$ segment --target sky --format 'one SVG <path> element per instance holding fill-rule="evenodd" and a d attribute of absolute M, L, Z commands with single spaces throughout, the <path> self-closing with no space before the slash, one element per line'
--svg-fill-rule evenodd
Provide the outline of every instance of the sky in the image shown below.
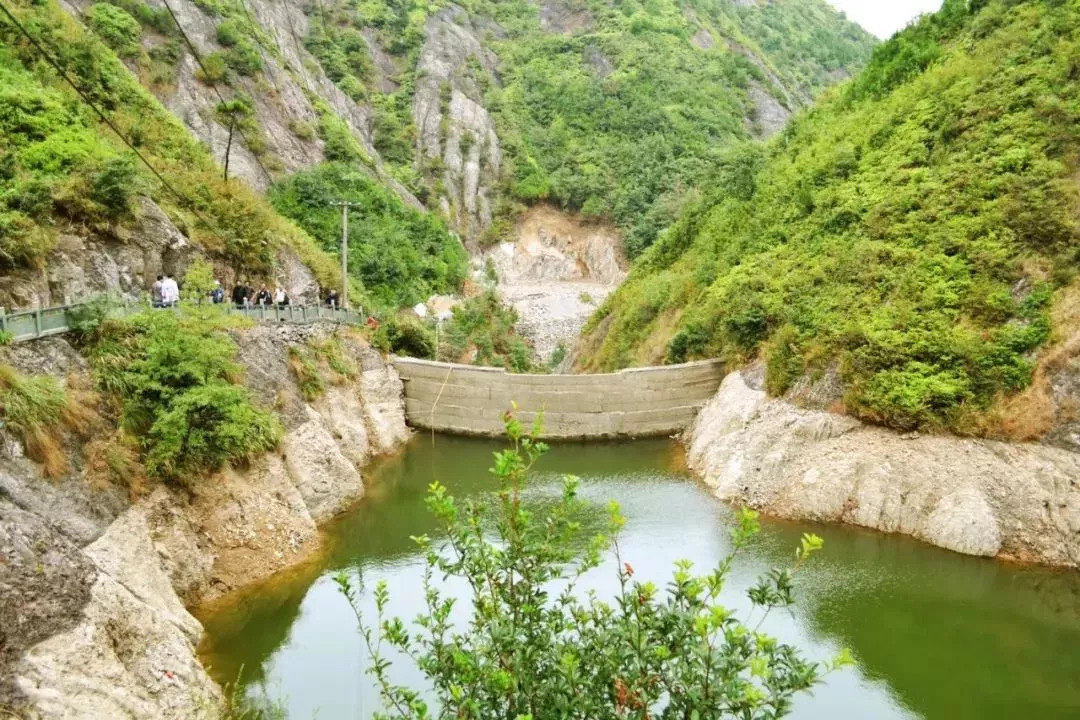
<path fill-rule="evenodd" d="M 830 4 L 846 13 L 849 18 L 877 36 L 884 39 L 906 26 L 910 21 L 922 13 L 939 10 L 943 0 L 827 0 Z"/>

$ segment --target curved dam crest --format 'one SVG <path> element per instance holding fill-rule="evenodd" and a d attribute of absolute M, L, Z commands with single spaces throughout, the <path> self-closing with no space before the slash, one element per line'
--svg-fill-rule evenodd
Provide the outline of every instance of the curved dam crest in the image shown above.
<path fill-rule="evenodd" d="M 404 383 L 406 418 L 410 426 L 463 435 L 494 436 L 503 434 L 503 414 L 516 405 L 516 415 L 525 424 L 531 423 L 539 412 L 544 412 L 543 438 L 577 440 L 643 437 L 669 435 L 686 430 L 704 405 L 717 393 L 724 376 L 724 364 L 714 360 L 678 365 L 624 370 L 613 374 L 573 375 L 535 375 L 513 374 L 501 369 L 395 357 L 391 361 Z"/>

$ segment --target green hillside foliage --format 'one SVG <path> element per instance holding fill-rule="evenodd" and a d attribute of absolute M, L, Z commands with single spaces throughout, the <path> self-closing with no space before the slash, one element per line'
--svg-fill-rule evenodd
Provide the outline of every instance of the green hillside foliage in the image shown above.
<path fill-rule="evenodd" d="M 1080 175 L 1080 1 L 948 0 L 940 14 L 926 18 L 877 49 L 869 67 L 856 81 L 835 91 L 767 147 L 746 146 L 729 152 L 697 202 L 635 266 L 627 283 L 602 306 L 587 328 L 583 366 L 596 370 L 654 361 L 720 357 L 737 365 L 762 355 L 768 363 L 767 383 L 773 394 L 785 391 L 796 378 L 835 367 L 845 383 L 848 411 L 893 426 L 973 430 L 972 421 L 999 397 L 1022 389 L 1031 381 L 1033 352 L 1050 336 L 1049 304 L 1054 289 L 1070 281 L 1080 261 Z"/>
<path fill-rule="evenodd" d="M 823 3 L 781 3 L 739 8 L 728 2 L 684 3 L 656 0 L 639 3 L 578 2 L 593 18 L 593 26 L 571 36 L 537 31 L 535 4 L 488 2 L 489 9 L 509 28 L 509 38 L 495 45 L 504 66 L 502 88 L 493 87 L 487 95 L 508 142 L 513 196 L 525 202 L 548 200 L 588 216 L 607 216 L 626 231 L 627 250 L 633 257 L 652 242 L 657 232 L 671 222 L 687 189 L 700 183 L 722 148 L 748 136 L 746 88 L 756 82 L 781 99 L 797 88 L 808 95 L 827 85 L 829 72 L 859 67 L 872 47 L 870 37 L 844 22 Z M 756 47 L 769 59 L 787 88 L 777 87 L 762 69 L 736 48 Z M 698 35 L 714 46 L 704 50 L 692 41 Z"/>
<path fill-rule="evenodd" d="M 226 182 L 207 151 L 140 83 L 103 41 L 83 29 L 52 0 L 8 2 L 26 29 L 176 191 L 168 190 L 96 115 L 6 18 L 0 18 L 0 269 L 42 266 L 60 230 L 72 224 L 92 229 L 133 223 L 137 195 L 148 195 L 160 205 L 182 231 L 219 261 L 250 277 L 268 276 L 272 269 L 277 248 L 291 246 L 316 273 L 324 287 L 339 285 L 334 260 L 325 254 L 310 237 L 276 214 L 269 204 L 238 182 Z M 129 48 L 132 14 L 113 5 L 93 5 L 86 21 L 122 52 Z M 167 26 L 156 12 L 137 10 L 138 3 L 130 3 L 141 24 Z"/>
<path fill-rule="evenodd" d="M 435 216 L 405 205 L 401 198 L 366 174 L 343 163 L 329 163 L 293 175 L 271 189 L 270 200 L 279 213 L 294 220 L 313 237 L 318 238 L 327 251 L 340 255 L 343 216 L 339 208 L 328 205 L 331 200 L 353 202 L 349 217 L 349 271 L 362 281 L 373 301 L 387 307 L 407 306 L 423 301 L 433 294 L 457 292 L 467 274 L 467 256 L 461 244 Z"/>
<path fill-rule="evenodd" d="M 636 255 L 674 218 L 687 188 L 696 185 L 706 174 L 721 148 L 749 137 L 747 88 L 755 83 L 791 106 L 864 64 L 874 44 L 870 36 L 819 0 L 739 6 L 727 0 L 654 0 L 611 3 L 604 0 L 567 0 L 548 3 L 580 18 L 580 24 L 564 33 L 541 29 L 539 3 L 526 0 L 466 0 L 460 3 L 487 32 L 484 41 L 499 58 L 497 79 L 472 57 L 468 75 L 484 95 L 484 103 L 495 116 L 507 161 L 496 227 L 504 227 L 518 203 L 546 200 L 589 216 L 610 218 L 626 231 L 628 250 Z M 353 98 L 370 98 L 375 108 L 375 145 L 409 185 L 424 195 L 412 170 L 414 134 L 411 100 L 425 19 L 448 4 L 439 0 L 368 0 L 348 2 L 328 0 L 313 9 L 307 45 L 336 83 Z M 373 30 L 381 46 L 398 59 L 397 90 L 379 93 L 370 52 L 362 30 Z M 432 187 L 439 182 L 438 168 L 421 168 Z M 755 52 L 766 58 L 761 66 L 748 56 Z"/>

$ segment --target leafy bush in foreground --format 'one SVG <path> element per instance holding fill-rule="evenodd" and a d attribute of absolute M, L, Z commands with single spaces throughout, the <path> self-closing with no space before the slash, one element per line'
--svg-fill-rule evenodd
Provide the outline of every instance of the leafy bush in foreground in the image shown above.
<path fill-rule="evenodd" d="M 535 514 L 521 498 L 532 466 L 548 448 L 538 440 L 539 421 L 528 434 L 512 416 L 505 423 L 512 447 L 496 454 L 493 472 L 501 483 L 497 498 L 458 503 L 440 483 L 430 486 L 427 504 L 447 534 L 444 548 L 425 535 L 415 539 L 427 555 L 423 589 L 427 607 L 412 627 L 386 613 L 391 601 L 384 581 L 374 589 L 378 616 L 372 623 L 361 616 L 356 585 L 345 572 L 337 576 L 338 585 L 354 609 L 372 658 L 372 668 L 389 718 L 564 719 L 683 718 L 779 718 L 789 712 L 794 697 L 820 681 L 821 673 L 851 662 L 846 651 L 824 666 L 805 660 L 797 650 L 745 623 L 718 602 L 735 556 L 758 531 L 757 515 L 743 510 L 732 533 L 733 550 L 709 575 L 693 576 L 689 562 L 678 563 L 666 590 L 633 579 L 634 570 L 619 553 L 618 533 L 624 522 L 616 505 L 610 508 L 610 535 L 588 539 L 580 521 L 585 505 L 577 496 L 577 479 L 565 477 L 561 499 Z M 792 574 L 823 541 L 805 534 L 793 570 L 774 570 L 748 590 L 755 610 L 764 614 L 794 604 Z M 611 603 L 574 589 L 585 572 L 599 566 L 603 551 L 611 551 L 618 566 L 618 588 Z M 429 682 L 433 706 L 429 706 L 426 691 L 395 685 L 389 679 L 390 663 L 382 653 L 383 642 L 413 660 Z M 457 600 L 443 590 L 445 578 L 465 580 L 472 593 L 462 600 L 470 610 L 467 625 L 450 619 Z"/>

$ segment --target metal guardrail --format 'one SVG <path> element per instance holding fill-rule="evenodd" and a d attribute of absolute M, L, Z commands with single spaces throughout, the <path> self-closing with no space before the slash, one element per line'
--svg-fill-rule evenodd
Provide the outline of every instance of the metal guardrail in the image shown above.
<path fill-rule="evenodd" d="M 88 304 L 86 302 L 67 305 L 6 313 L 0 308 L 0 332 L 10 333 L 12 342 L 20 342 L 65 333 L 71 331 L 70 311 Z M 222 303 L 214 306 L 230 314 L 242 315 L 258 321 L 268 321 L 304 324 L 315 322 L 331 322 L 342 324 L 362 325 L 366 318 L 359 312 L 323 306 L 300 306 L 290 305 L 279 308 L 275 306 L 252 306 L 240 308 L 228 303 Z M 109 314 L 114 317 L 122 317 L 154 309 L 144 303 L 110 303 Z M 155 310 L 169 311 L 168 307 Z"/>

